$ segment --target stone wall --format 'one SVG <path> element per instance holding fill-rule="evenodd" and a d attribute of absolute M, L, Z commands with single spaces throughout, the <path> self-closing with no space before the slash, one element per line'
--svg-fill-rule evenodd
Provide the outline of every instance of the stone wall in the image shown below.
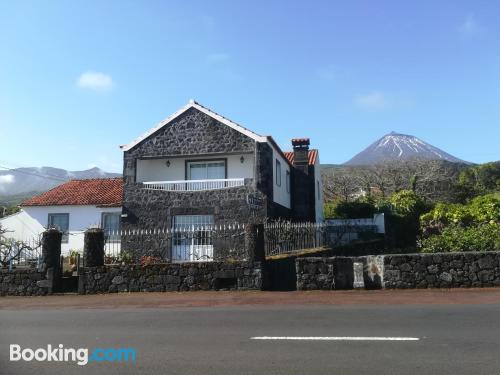
<path fill-rule="evenodd" d="M 469 252 L 463 253 L 416 254 L 406 255 L 384 255 L 384 275 L 383 279 L 385 288 L 439 288 L 462 287 L 487 287 L 500 286 L 500 252 Z"/>
<path fill-rule="evenodd" d="M 48 294 L 49 286 L 44 274 L 34 269 L 15 269 L 11 271 L 7 269 L 0 269 L 0 296 L 12 295 L 17 296 L 29 296 L 44 295 Z"/>
<path fill-rule="evenodd" d="M 319 258 L 319 257 L 296 258 L 296 270 L 297 290 L 322 290 L 345 289 L 351 289 L 354 281 L 353 270 L 353 262 L 352 258 L 344 257 Z"/>
<path fill-rule="evenodd" d="M 234 262 L 230 263 L 216 262 L 201 262 L 199 263 L 174 263 L 144 266 L 136 265 L 123 265 L 85 268 L 79 282 L 79 293 L 84 294 L 123 292 L 153 292 L 176 291 L 217 290 L 261 290 L 263 276 L 260 262 Z"/>
<path fill-rule="evenodd" d="M 358 257 L 338 257 L 320 258 L 316 257 L 296 258 L 297 290 L 328 289 L 351 289 L 357 287 L 371 289 L 385 288 L 390 289 L 479 287 L 489 287 L 500 286 L 500 252 L 469 252 L 465 253 L 448 253 L 368 256 Z"/>

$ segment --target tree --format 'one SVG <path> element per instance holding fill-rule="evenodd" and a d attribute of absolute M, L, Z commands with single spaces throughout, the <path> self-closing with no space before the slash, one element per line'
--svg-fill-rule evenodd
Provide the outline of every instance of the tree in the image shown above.
<path fill-rule="evenodd" d="M 338 169 L 340 170 L 328 170 L 323 176 L 323 188 L 326 201 L 339 201 L 346 202 L 355 198 L 358 193 L 359 195 L 361 190 L 359 180 L 357 176 L 347 170 Z"/>
<path fill-rule="evenodd" d="M 24 257 L 31 255 L 35 250 L 41 247 L 41 241 L 42 240 L 38 239 L 32 243 L 34 244 L 28 244 L 27 242 L 21 241 L 6 237 L 6 234 L 10 231 L 0 226 L 0 267 L 7 267 L 13 262 L 19 261 Z"/>
<path fill-rule="evenodd" d="M 20 211 L 20 208 L 17 206 L 0 206 L 0 218 L 10 215 L 11 215 Z"/>
<path fill-rule="evenodd" d="M 458 187 L 461 200 L 465 201 L 474 197 L 475 196 L 500 191 L 500 161 L 487 163 L 467 168 L 460 173 L 458 180 Z"/>

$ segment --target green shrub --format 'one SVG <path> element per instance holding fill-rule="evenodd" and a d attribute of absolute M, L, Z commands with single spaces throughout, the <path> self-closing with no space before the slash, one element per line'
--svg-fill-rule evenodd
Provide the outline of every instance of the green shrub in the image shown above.
<path fill-rule="evenodd" d="M 434 253 L 435 252 L 451 252 L 474 251 L 487 251 L 500 250 L 500 225 L 494 222 L 475 226 L 467 227 L 463 227 L 455 224 L 447 227 L 439 234 L 432 235 L 419 241 L 418 246 L 422 252 Z"/>
<path fill-rule="evenodd" d="M 413 190 L 402 190 L 390 196 L 388 200 L 380 201 L 377 205 L 379 212 L 385 212 L 386 228 L 386 241 L 388 246 L 394 248 L 415 247 L 417 238 L 420 231 L 419 222 L 419 216 L 430 208 Z"/>
<path fill-rule="evenodd" d="M 430 212 L 421 216 L 422 238 L 419 242 L 419 248 L 424 252 L 474 251 L 500 250 L 500 199 L 492 194 L 473 198 L 468 204 L 439 204 Z"/>
<path fill-rule="evenodd" d="M 330 208 L 331 209 L 330 213 L 329 218 L 350 219 L 367 218 L 371 218 L 376 211 L 376 207 L 371 203 L 362 201 L 354 201 L 352 202 L 341 202 Z"/>
<path fill-rule="evenodd" d="M 414 215 L 419 215 L 423 212 L 427 210 L 427 206 L 424 202 L 414 191 L 410 190 L 402 190 L 395 193 L 390 197 L 388 202 L 390 206 L 392 213 L 403 216 Z"/>
<path fill-rule="evenodd" d="M 500 200 L 492 194 L 474 198 L 469 203 L 464 205 L 460 204 L 450 204 L 438 203 L 433 210 L 421 216 L 420 221 L 424 235 L 436 233 L 440 231 L 445 227 L 449 225 L 457 225 L 465 227 L 490 222 L 500 222 Z"/>

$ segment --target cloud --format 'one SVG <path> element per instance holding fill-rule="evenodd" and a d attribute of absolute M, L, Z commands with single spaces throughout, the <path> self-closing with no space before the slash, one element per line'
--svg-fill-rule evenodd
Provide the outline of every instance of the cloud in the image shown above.
<path fill-rule="evenodd" d="M 368 111 L 380 111 L 398 109 L 412 109 L 415 105 L 415 98 L 408 92 L 387 93 L 380 91 L 374 90 L 366 94 L 357 96 L 354 100 L 354 104 L 360 109 Z"/>
<path fill-rule="evenodd" d="M 13 183 L 15 179 L 14 175 L 8 174 L 9 175 L 4 175 L 0 176 L 0 184 L 8 184 Z"/>
<path fill-rule="evenodd" d="M 224 62 L 228 60 L 229 59 L 229 55 L 225 53 L 214 53 L 207 56 L 206 59 L 207 62 L 212 64 Z"/>
<path fill-rule="evenodd" d="M 378 111 L 383 110 L 390 108 L 392 104 L 391 100 L 387 96 L 387 95 L 380 91 L 373 91 L 365 95 L 361 95 L 355 98 L 355 104 L 360 108 L 366 110 Z"/>
<path fill-rule="evenodd" d="M 14 183 L 15 178 L 14 175 L 8 174 L 6 175 L 1 175 L 0 178 L 0 191 L 3 192 L 6 190 L 8 184 Z"/>
<path fill-rule="evenodd" d="M 484 28 L 479 24 L 478 23 L 475 18 L 473 14 L 469 14 L 459 28 L 459 33 L 464 37 L 468 38 L 475 37 L 480 35 L 484 32 Z"/>
<path fill-rule="evenodd" d="M 81 74 L 76 82 L 77 86 L 84 89 L 88 89 L 96 91 L 109 91 L 113 86 L 113 81 L 111 76 L 104 73 L 98 72 L 89 71 Z"/>

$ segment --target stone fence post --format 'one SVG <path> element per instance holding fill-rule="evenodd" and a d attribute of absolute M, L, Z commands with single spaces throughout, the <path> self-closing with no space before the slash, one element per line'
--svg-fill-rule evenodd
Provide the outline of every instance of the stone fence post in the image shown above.
<path fill-rule="evenodd" d="M 264 231 L 264 224 L 249 224 L 245 226 L 245 246 L 250 262 L 261 262 L 265 261 L 265 254 Z"/>
<path fill-rule="evenodd" d="M 84 235 L 84 267 L 95 267 L 104 265 L 104 231 L 99 228 L 91 228 L 86 231 Z"/>
<path fill-rule="evenodd" d="M 60 263 L 61 250 L 62 232 L 56 229 L 52 228 L 43 232 L 42 237 L 42 272 L 46 274 L 46 280 L 39 281 L 39 286 L 48 287 L 47 292 L 51 294 L 58 289 L 61 274 Z"/>

